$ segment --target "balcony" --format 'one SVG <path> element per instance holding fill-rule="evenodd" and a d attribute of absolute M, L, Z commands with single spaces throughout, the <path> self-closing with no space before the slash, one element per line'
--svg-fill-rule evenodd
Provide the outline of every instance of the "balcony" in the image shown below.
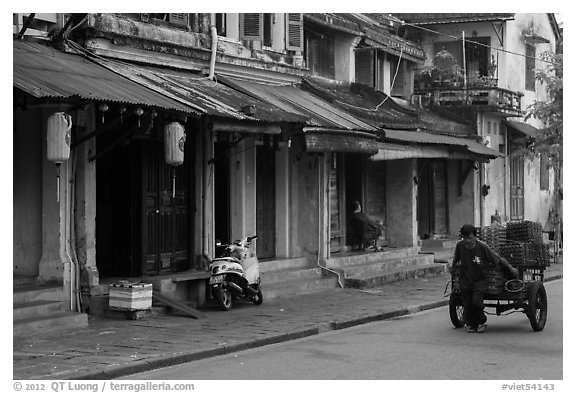
<path fill-rule="evenodd" d="M 453 86 L 427 86 L 421 89 L 415 89 L 414 94 L 425 97 L 431 105 L 446 107 L 468 107 L 480 112 L 490 112 L 497 113 L 508 116 L 517 116 L 522 115 L 521 102 L 522 93 L 513 91 L 496 86 L 492 84 L 487 84 L 483 86 L 477 85 L 465 88 L 457 85 Z"/>

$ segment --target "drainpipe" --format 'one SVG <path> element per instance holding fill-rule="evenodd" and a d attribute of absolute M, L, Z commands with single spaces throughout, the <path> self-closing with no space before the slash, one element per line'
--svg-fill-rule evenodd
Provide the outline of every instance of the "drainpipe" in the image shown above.
<path fill-rule="evenodd" d="M 70 211 L 69 216 L 69 233 L 67 247 L 70 251 L 66 251 L 71 262 L 71 270 L 70 275 L 74 280 L 73 285 L 71 285 L 71 308 L 72 310 L 73 303 L 72 299 L 75 298 L 75 311 L 81 312 L 80 280 L 80 273 L 79 264 L 77 256 L 75 234 L 75 177 L 76 163 L 77 155 L 74 151 L 71 162 L 70 190 L 69 207 Z"/>
<path fill-rule="evenodd" d="M 217 30 L 215 26 L 211 26 L 211 36 L 212 40 L 211 47 L 212 51 L 211 55 L 210 64 L 209 74 L 208 78 L 211 80 L 215 79 L 214 78 L 214 74 L 216 57 L 218 38 Z"/>
<path fill-rule="evenodd" d="M 322 231 L 321 208 L 321 199 L 323 194 L 322 191 L 322 167 L 320 164 L 320 157 L 318 160 L 318 171 L 319 175 L 318 182 L 318 235 L 318 244 L 317 261 L 317 265 L 320 269 L 325 270 L 337 276 L 338 283 L 340 288 L 344 288 L 341 279 L 341 274 L 338 272 L 320 264 L 320 256 L 322 248 L 322 244 L 321 237 Z"/>

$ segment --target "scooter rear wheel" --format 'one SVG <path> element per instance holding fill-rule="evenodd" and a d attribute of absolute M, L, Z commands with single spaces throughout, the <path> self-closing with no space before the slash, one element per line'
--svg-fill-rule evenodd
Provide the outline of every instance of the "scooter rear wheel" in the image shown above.
<path fill-rule="evenodd" d="M 222 311 L 229 311 L 232 307 L 232 294 L 229 289 L 228 289 L 221 284 L 216 287 L 212 289 L 212 294 L 216 299 Z"/>
<path fill-rule="evenodd" d="M 261 289 L 258 289 L 258 291 L 256 295 L 252 298 L 252 302 L 256 305 L 261 305 L 263 302 L 263 295 Z"/>

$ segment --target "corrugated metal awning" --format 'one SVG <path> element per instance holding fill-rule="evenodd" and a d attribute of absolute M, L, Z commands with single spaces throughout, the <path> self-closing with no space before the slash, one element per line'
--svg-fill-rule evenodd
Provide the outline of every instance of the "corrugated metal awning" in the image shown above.
<path fill-rule="evenodd" d="M 106 69 L 83 57 L 63 52 L 45 45 L 44 44 L 22 41 L 13 41 L 13 86 L 37 98 L 58 100 L 75 98 L 86 100 L 94 100 L 152 107 L 165 110 L 171 110 L 186 113 L 198 113 L 190 107 L 147 88 Z"/>
<path fill-rule="evenodd" d="M 305 127 L 304 133 L 306 148 L 307 152 L 337 152 L 348 153 L 375 154 L 379 151 L 375 140 L 376 135 L 363 132 L 359 132 Z"/>
<path fill-rule="evenodd" d="M 349 114 L 345 111 L 292 84 L 281 85 L 248 81 L 238 78 L 226 77 L 218 76 L 218 80 L 227 85 L 262 101 L 267 102 L 282 109 L 282 110 L 306 117 L 308 125 L 346 130 L 355 130 L 373 132 L 377 130 L 375 127 Z"/>
<path fill-rule="evenodd" d="M 534 137 L 538 134 L 539 130 L 535 127 L 527 123 L 509 120 L 506 120 L 505 123 L 508 126 L 525 135 L 526 136 L 530 137 Z"/>
<path fill-rule="evenodd" d="M 505 157 L 506 155 L 488 147 L 483 144 L 472 139 L 455 137 L 436 134 L 432 134 L 424 132 L 407 131 L 401 130 L 385 130 L 383 136 L 385 140 L 388 140 L 394 143 L 408 143 L 418 145 L 440 145 L 457 148 L 476 155 L 490 158 Z"/>
<path fill-rule="evenodd" d="M 160 92 L 180 102 L 190 106 L 202 114 L 238 120 L 243 120 L 269 122 L 279 122 L 306 123 L 306 117 L 278 107 L 269 102 L 256 99 L 224 85 L 188 71 L 181 71 L 162 68 L 131 65 L 108 61 L 98 60 L 101 65 L 155 91 Z"/>

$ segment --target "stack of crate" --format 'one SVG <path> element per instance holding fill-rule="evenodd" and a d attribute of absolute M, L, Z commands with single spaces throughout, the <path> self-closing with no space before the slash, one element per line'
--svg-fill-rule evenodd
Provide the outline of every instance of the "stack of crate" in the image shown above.
<path fill-rule="evenodd" d="M 506 229 L 506 242 L 500 246 L 500 255 L 506 259 L 510 264 L 516 267 L 536 267 L 540 268 L 548 266 L 549 262 L 549 258 L 548 245 L 543 242 L 542 229 L 542 225 L 539 223 L 528 221 L 509 222 Z"/>
<path fill-rule="evenodd" d="M 478 227 L 477 229 L 478 239 L 483 242 L 487 244 L 492 250 L 499 254 L 500 254 L 501 250 L 501 246 L 506 243 L 507 237 L 507 228 L 503 226 L 486 226 L 484 227 Z"/>

